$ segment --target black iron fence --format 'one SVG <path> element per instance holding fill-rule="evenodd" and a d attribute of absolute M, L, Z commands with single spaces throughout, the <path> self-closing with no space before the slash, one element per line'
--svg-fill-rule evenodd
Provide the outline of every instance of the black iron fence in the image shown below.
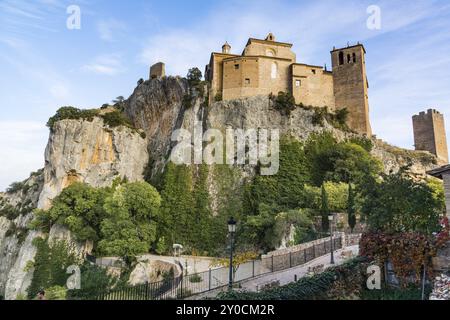
<path fill-rule="evenodd" d="M 228 285 L 229 277 L 229 270 L 226 266 L 221 268 L 211 269 L 204 272 L 186 275 L 182 275 L 178 277 L 166 279 L 162 281 L 142 284 L 121 289 L 113 289 L 98 296 L 97 300 L 158 300 L 181 299 L 220 288 Z M 247 262 L 239 266 L 233 276 L 233 282 L 237 283 L 243 281 L 267 274 L 288 269 L 305 264 L 317 258 L 325 255 L 331 253 L 331 240 L 317 243 L 300 250 L 279 255 L 264 256 L 260 259 Z M 334 250 L 342 249 L 342 237 L 333 238 Z"/>

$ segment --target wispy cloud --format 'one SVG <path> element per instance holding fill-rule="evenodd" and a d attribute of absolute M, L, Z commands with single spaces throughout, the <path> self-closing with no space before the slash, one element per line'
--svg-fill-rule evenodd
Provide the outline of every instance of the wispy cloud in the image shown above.
<path fill-rule="evenodd" d="M 112 76 L 119 74 L 125 71 L 124 67 L 122 65 L 121 58 L 121 54 L 110 54 L 106 55 L 102 55 L 97 57 L 93 62 L 83 66 L 81 69 L 86 72 L 91 72 L 97 74 Z"/>

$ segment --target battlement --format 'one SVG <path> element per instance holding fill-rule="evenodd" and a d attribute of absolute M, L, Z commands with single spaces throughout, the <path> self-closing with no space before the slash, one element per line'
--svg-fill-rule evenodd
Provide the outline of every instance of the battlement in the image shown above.
<path fill-rule="evenodd" d="M 435 109 L 428 109 L 427 112 L 423 111 L 417 114 L 412 117 L 413 123 L 414 135 L 415 149 L 427 151 L 437 156 L 440 161 L 447 164 L 449 160 L 448 155 L 444 117 L 440 112 Z"/>
<path fill-rule="evenodd" d="M 423 111 L 418 114 L 417 114 L 412 117 L 420 117 L 432 115 L 441 115 L 441 114 L 438 110 L 434 109 L 428 109 L 427 112 Z"/>

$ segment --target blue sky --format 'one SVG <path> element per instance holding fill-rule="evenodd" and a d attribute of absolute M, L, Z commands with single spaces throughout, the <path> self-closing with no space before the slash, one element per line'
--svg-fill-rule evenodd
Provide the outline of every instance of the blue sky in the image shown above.
<path fill-rule="evenodd" d="M 330 49 L 361 41 L 367 49 L 367 67 L 370 86 L 369 97 L 373 130 L 377 136 L 395 145 L 412 149 L 413 141 L 411 116 L 432 106 L 446 114 L 447 132 L 450 137 L 450 2 L 446 0 L 437 1 L 383 1 L 369 0 L 278 1 L 250 0 L 205 1 L 99 0 L 95 1 L 37 0 L 0 0 L 0 87 L 2 99 L 0 103 L 0 190 L 5 189 L 11 182 L 24 179 L 31 172 L 44 166 L 44 151 L 48 136 L 46 121 L 60 106 L 71 105 L 82 108 L 98 107 L 120 95 L 129 97 L 138 79 L 148 77 L 148 67 L 158 61 L 165 61 L 168 74 L 185 75 L 190 66 L 199 66 L 202 71 L 211 51 L 218 51 L 226 40 L 231 44 L 233 52 L 241 53 L 248 37 L 263 37 L 271 30 L 281 42 L 292 42 L 299 62 L 330 66 Z M 71 5 L 78 5 L 81 11 L 81 30 L 70 30 L 66 27 L 67 9 Z M 367 29 L 367 9 L 372 4 L 381 8 L 381 30 Z"/>

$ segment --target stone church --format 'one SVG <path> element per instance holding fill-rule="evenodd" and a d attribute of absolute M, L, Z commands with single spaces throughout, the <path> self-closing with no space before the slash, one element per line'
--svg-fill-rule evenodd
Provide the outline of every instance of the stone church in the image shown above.
<path fill-rule="evenodd" d="M 292 44 L 276 41 L 275 36 L 271 33 L 263 40 L 250 37 L 241 55 L 231 53 L 231 47 L 227 42 L 223 45 L 222 52 L 213 52 L 205 71 L 205 78 L 210 83 L 209 92 L 210 102 L 217 100 L 227 100 L 258 95 L 277 94 L 281 91 L 290 93 L 294 96 L 296 103 L 318 107 L 328 107 L 330 111 L 346 108 L 349 112 L 348 124 L 350 128 L 359 133 L 371 136 L 372 132 L 369 119 L 368 84 L 365 65 L 365 47 L 361 44 L 339 49 L 334 48 L 331 52 L 332 66 L 332 71 L 326 70 L 324 67 L 297 63 L 295 54 L 292 50 Z"/>

